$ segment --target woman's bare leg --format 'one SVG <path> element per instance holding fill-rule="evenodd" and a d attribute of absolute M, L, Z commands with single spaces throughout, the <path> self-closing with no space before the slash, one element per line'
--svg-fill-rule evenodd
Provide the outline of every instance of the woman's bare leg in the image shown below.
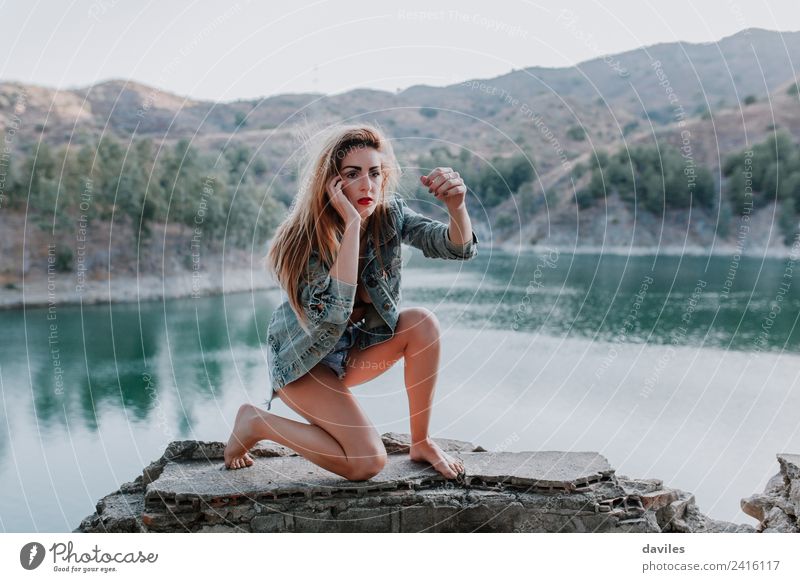
<path fill-rule="evenodd" d="M 387 461 L 385 448 L 379 435 L 350 391 L 326 365 L 318 364 L 309 373 L 280 389 L 277 393 L 287 405 L 312 423 L 308 424 L 281 417 L 246 403 L 240 408 L 233 431 L 225 451 L 225 465 L 233 469 L 251 465 L 253 460 L 246 453 L 257 442 L 268 439 L 288 447 L 319 466 L 351 480 L 366 480 L 379 473 Z"/>
<path fill-rule="evenodd" d="M 445 452 L 430 438 L 428 433 L 440 358 L 440 331 L 437 318 L 430 310 L 423 308 L 408 308 L 400 313 L 394 337 L 361 351 L 356 345 L 350 350 L 346 363 L 347 371 L 343 380 L 345 386 L 352 387 L 368 381 L 385 372 L 400 359 L 404 358 L 404 378 L 409 404 L 411 439 L 410 457 L 414 460 L 428 462 L 447 478 L 453 478 L 464 470 L 463 462 Z"/>

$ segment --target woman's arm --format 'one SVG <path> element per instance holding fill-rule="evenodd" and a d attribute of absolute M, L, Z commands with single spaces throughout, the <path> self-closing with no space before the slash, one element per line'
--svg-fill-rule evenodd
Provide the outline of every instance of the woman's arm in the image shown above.
<path fill-rule="evenodd" d="M 315 250 L 312 254 L 309 263 L 308 281 L 301 282 L 300 289 L 300 300 L 309 321 L 316 326 L 325 323 L 343 324 L 347 321 L 352 311 L 357 287 L 356 284 L 340 280 L 331 276 L 332 270 L 326 269 Z"/>
<path fill-rule="evenodd" d="M 327 322 L 340 324 L 347 322 L 352 312 L 357 287 L 358 250 L 360 225 L 360 221 L 346 225 L 337 256 L 329 270 L 324 269 L 316 251 L 312 251 L 312 256 L 309 264 L 310 280 L 308 284 L 302 286 L 301 299 L 307 310 L 308 319 L 317 324 Z"/>
<path fill-rule="evenodd" d="M 450 241 L 457 245 L 466 246 L 466 244 L 473 241 L 471 222 L 465 204 L 457 208 L 452 208 L 448 207 L 449 217 L 449 227 L 448 232 Z"/>
<path fill-rule="evenodd" d="M 357 285 L 359 242 L 361 220 L 356 221 L 354 220 L 345 225 L 345 229 L 337 257 L 331 268 L 330 275 L 337 280 L 354 285 Z"/>
<path fill-rule="evenodd" d="M 402 224 L 401 231 L 401 237 L 403 242 L 421 250 L 424 256 L 428 258 L 438 258 L 456 260 L 469 260 L 477 256 L 478 240 L 472 228 L 465 208 L 462 215 L 454 218 L 452 212 L 449 226 L 441 222 L 418 213 L 408 207 L 404 200 L 398 197 L 396 200 L 399 207 L 399 218 Z M 466 243 L 457 243 L 452 240 L 449 232 L 454 228 L 459 230 L 456 236 L 462 241 L 467 232 L 469 236 Z M 466 226 L 463 222 L 466 215 Z"/>
<path fill-rule="evenodd" d="M 345 222 L 345 227 L 336 258 L 328 271 L 322 264 L 317 252 L 313 250 L 309 265 L 310 275 L 308 284 L 302 286 L 301 301 L 307 308 L 306 312 L 310 321 L 317 324 L 327 322 L 339 324 L 346 323 L 352 312 L 357 286 L 359 241 L 361 218 L 357 211 L 344 196 L 341 190 L 341 178 L 334 176 L 329 183 L 329 193 L 332 204 Z"/>

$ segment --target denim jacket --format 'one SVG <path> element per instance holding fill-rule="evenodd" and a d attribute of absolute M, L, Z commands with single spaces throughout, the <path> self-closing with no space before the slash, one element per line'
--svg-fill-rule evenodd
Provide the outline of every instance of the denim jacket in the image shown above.
<path fill-rule="evenodd" d="M 307 373 L 330 351 L 344 332 L 353 309 L 357 286 L 332 277 L 320 262 L 318 253 L 312 249 L 308 267 L 309 279 L 301 284 L 301 302 L 309 321 L 310 335 L 303 330 L 287 299 L 280 304 L 272 314 L 267 333 L 271 396 L 266 402 L 268 411 L 277 390 Z M 463 245 L 455 244 L 449 239 L 448 225 L 415 212 L 401 198 L 394 196 L 390 201 L 389 223 L 380 230 L 378 251 L 382 256 L 383 270 L 378 262 L 372 238 L 367 238 L 366 259 L 361 276 L 372 301 L 367 309 L 359 346 L 362 350 L 393 337 L 399 315 L 401 271 L 401 243 L 406 243 L 421 250 L 425 257 L 455 260 L 470 260 L 476 256 L 478 240 L 473 231 L 472 240 Z"/>

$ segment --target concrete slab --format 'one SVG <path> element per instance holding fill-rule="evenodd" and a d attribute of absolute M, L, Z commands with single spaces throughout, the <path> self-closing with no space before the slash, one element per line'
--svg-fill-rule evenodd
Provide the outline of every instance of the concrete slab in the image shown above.
<path fill-rule="evenodd" d="M 225 470 L 223 463 L 194 460 L 167 463 L 158 479 L 148 485 L 145 494 L 145 500 L 173 500 L 235 498 L 276 499 L 290 497 L 311 497 L 347 493 L 355 494 L 385 490 L 406 489 L 448 482 L 428 464 L 411 461 L 407 456 L 391 455 L 382 473 L 367 481 L 349 481 L 319 467 L 299 456 L 255 458 L 253 466 L 237 470 Z M 613 471 L 605 458 L 596 453 L 546 452 L 489 453 L 457 453 L 465 465 L 465 475 L 448 483 L 454 484 L 499 484 L 530 487 L 569 489 L 600 480 L 604 476 Z"/>
<path fill-rule="evenodd" d="M 613 472 L 608 460 L 597 452 L 528 451 L 524 452 L 507 452 L 462 454 L 465 466 L 467 484 L 480 480 L 486 482 L 499 483 L 540 488 L 572 489 L 599 481 Z"/>

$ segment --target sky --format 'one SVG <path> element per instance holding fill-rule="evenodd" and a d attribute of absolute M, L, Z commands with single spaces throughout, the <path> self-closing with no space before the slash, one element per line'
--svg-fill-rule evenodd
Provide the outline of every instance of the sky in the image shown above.
<path fill-rule="evenodd" d="M 112 79 L 132 80 L 190 98 L 226 102 L 289 93 L 341 93 L 360 87 L 394 92 L 418 84 L 442 86 L 478 78 L 490 78 L 529 66 L 564 67 L 592 58 L 664 42 L 714 42 L 751 26 L 782 31 L 800 31 L 800 13 L 794 0 L 581 0 L 413 1 L 404 2 L 308 0 L 285 2 L 245 0 L 232 1 L 80 0 L 0 0 L 4 27 L 0 39 L 0 81 L 14 81 L 65 89 L 81 87 Z"/>

